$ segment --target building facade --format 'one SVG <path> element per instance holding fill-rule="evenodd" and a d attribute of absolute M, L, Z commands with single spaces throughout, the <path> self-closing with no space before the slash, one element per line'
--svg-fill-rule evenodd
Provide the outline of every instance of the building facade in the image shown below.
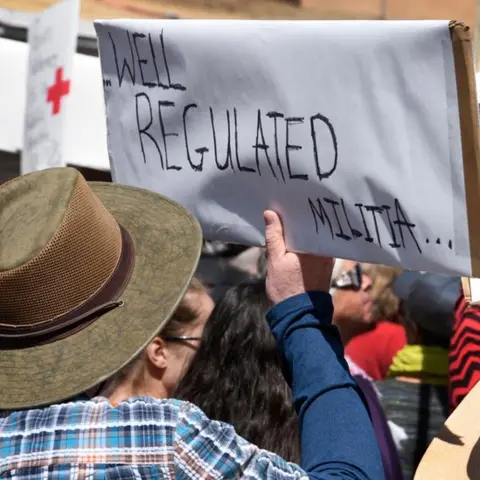
<path fill-rule="evenodd" d="M 461 21 L 472 27 L 476 30 L 476 0 L 360 0 L 298 0 L 299 5 L 305 8 L 320 9 L 333 15 L 337 14 L 339 17 L 383 19 L 448 19 Z"/>

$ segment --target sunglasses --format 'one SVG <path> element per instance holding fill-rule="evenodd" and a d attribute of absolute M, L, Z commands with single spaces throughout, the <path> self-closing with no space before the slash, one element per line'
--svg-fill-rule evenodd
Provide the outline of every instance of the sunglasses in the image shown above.
<path fill-rule="evenodd" d="M 332 281 L 332 287 L 339 289 L 345 289 L 360 290 L 362 286 L 363 271 L 359 263 L 354 268 L 341 274 L 341 275 Z"/>

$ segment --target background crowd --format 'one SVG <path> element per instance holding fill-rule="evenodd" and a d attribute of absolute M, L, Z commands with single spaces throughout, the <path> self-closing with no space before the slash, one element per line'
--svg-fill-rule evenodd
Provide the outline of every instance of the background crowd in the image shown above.
<path fill-rule="evenodd" d="M 331 292 L 334 304 L 333 322 L 339 329 L 351 372 L 365 395 L 380 448 L 387 478 L 411 478 L 431 441 L 439 432 L 446 419 L 480 378 L 478 367 L 480 356 L 476 340 L 480 334 L 480 307 L 467 305 L 462 291 L 460 278 L 410 272 L 391 267 L 337 260 L 333 271 Z M 211 354 L 213 363 L 225 369 L 221 377 L 231 379 L 232 385 L 223 385 L 213 377 L 190 379 L 188 372 L 179 390 L 184 398 L 194 398 L 213 417 L 230 422 L 244 435 L 252 441 L 292 459 L 298 459 L 298 434 L 295 428 L 294 411 L 289 408 L 288 388 L 275 375 L 275 351 L 273 339 L 261 319 L 267 310 L 264 282 L 266 259 L 262 249 L 215 243 L 205 243 L 197 275 L 218 304 L 205 329 L 204 340 L 197 355 L 205 361 Z M 194 395 L 204 388 L 209 389 L 214 384 L 225 391 L 220 396 L 225 402 L 225 406 L 206 399 L 204 404 Z M 270 439 L 260 438 L 268 431 Z M 249 384 L 262 387 L 249 389 Z"/>

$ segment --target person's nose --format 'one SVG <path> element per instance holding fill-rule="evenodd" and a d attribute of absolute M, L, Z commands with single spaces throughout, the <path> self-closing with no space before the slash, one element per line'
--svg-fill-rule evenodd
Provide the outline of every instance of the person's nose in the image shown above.
<path fill-rule="evenodd" d="M 372 282 L 369 276 L 368 276 L 364 274 L 362 276 L 362 283 L 361 287 L 363 291 L 369 291 L 372 285 Z"/>

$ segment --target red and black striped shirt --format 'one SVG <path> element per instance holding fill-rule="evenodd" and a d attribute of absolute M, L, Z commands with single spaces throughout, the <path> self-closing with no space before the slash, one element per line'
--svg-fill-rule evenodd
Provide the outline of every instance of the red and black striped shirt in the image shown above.
<path fill-rule="evenodd" d="M 454 324 L 449 356 L 450 398 L 450 404 L 452 411 L 455 409 L 480 379 L 480 305 L 468 305 L 462 293 L 456 305 Z"/>

